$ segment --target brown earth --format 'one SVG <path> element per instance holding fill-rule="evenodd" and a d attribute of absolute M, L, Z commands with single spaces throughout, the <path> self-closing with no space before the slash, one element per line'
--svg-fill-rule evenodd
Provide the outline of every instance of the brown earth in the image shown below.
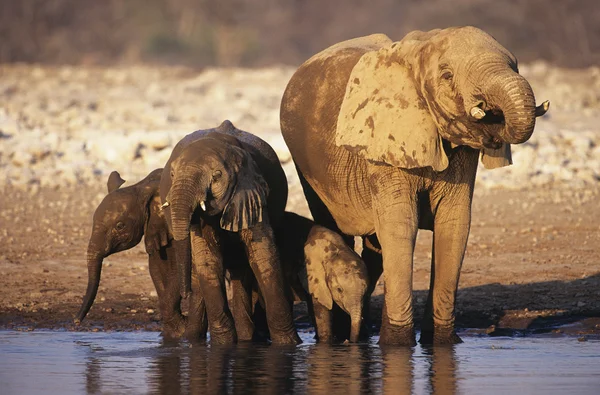
<path fill-rule="evenodd" d="M 471 233 L 462 271 L 457 304 L 457 325 L 471 332 L 508 335 L 548 332 L 598 336 L 600 332 L 600 187 L 585 190 L 564 188 L 527 190 L 477 190 L 474 202 Z M 21 190 L 7 188 L 0 199 L 0 328 L 23 330 L 45 329 L 90 330 L 160 330 L 157 300 L 148 272 L 145 252 L 141 246 L 106 259 L 96 302 L 82 326 L 75 326 L 71 320 L 78 309 L 86 287 L 87 271 L 84 257 L 94 208 L 104 193 L 99 185 L 97 190 L 89 188 L 51 190 L 43 188 L 33 195 Z M 418 318 L 422 312 L 428 287 L 431 233 L 423 231 L 419 234 L 414 266 L 415 311 Z M 382 290 L 379 286 L 374 297 L 375 315 L 379 314 Z M 294 208 L 305 215 L 305 205 Z"/>

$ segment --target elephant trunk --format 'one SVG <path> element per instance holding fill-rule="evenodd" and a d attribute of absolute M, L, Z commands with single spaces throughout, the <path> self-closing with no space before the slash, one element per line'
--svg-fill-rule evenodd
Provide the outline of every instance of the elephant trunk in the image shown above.
<path fill-rule="evenodd" d="M 174 243 L 181 293 L 181 297 L 186 298 L 191 292 L 191 253 L 190 224 L 192 216 L 197 204 L 195 197 L 193 188 L 184 182 L 174 183 L 169 194 L 171 200 L 170 204 Z"/>
<path fill-rule="evenodd" d="M 360 331 L 362 323 L 362 312 L 360 308 L 355 311 L 354 311 L 350 314 L 351 320 L 350 342 L 355 343 L 359 342 Z"/>
<path fill-rule="evenodd" d="M 83 299 L 82 305 L 74 320 L 75 324 L 80 324 L 81 322 L 86 316 L 94 302 L 99 286 L 101 274 L 102 264 L 104 256 L 103 254 L 93 251 L 89 247 L 87 256 L 88 274 L 88 283 L 86 293 Z"/>
<path fill-rule="evenodd" d="M 486 93 L 487 105 L 487 109 L 486 113 L 490 113 L 490 121 L 504 123 L 504 127 L 498 132 L 496 137 L 505 142 L 511 144 L 518 144 L 523 143 L 529 139 L 533 132 L 535 124 L 536 112 L 535 98 L 531 87 L 527 81 L 519 74 L 511 70 L 496 75 L 493 79 L 489 88 L 482 90 Z"/>

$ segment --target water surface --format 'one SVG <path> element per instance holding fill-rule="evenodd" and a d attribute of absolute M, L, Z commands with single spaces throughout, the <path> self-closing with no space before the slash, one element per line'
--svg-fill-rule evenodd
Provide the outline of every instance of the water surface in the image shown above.
<path fill-rule="evenodd" d="M 22 332 L 0 331 L 0 394 L 68 394 L 72 393 L 107 394 L 180 394 L 254 393 L 269 394 L 298 393 L 361 394 L 365 393 L 422 394 L 434 393 L 443 394 L 518 393 L 597 394 L 600 389 L 600 340 L 581 342 L 572 337 L 544 337 L 498 338 L 465 336 L 463 344 L 451 347 L 380 348 L 374 339 L 369 344 L 328 346 L 315 344 L 310 333 L 302 333 L 304 344 L 297 347 L 280 347 L 252 344 L 243 344 L 231 347 L 216 347 L 163 344 L 159 334 L 151 332 L 78 333 L 67 332 Z"/>

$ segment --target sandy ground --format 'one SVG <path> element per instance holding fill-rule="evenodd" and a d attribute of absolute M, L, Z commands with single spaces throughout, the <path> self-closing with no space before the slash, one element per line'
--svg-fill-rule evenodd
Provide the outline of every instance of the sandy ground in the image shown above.
<path fill-rule="evenodd" d="M 476 192 L 471 233 L 462 271 L 457 306 L 457 323 L 459 327 L 498 335 L 535 333 L 551 331 L 578 334 L 600 334 L 600 209 L 600 189 L 572 190 L 566 188 L 549 190 L 480 190 Z M 77 330 L 160 330 L 157 300 L 148 272 L 146 256 L 141 246 L 106 259 L 96 302 L 84 323 L 78 327 L 70 323 L 79 306 L 86 287 L 87 273 L 84 256 L 94 208 L 90 200 L 103 193 L 101 189 L 82 188 L 69 190 L 42 190 L 33 197 L 22 191 L 8 189 L 0 198 L 1 216 L 3 223 L 11 225 L 1 230 L 0 241 L 3 247 L 0 259 L 0 328 L 26 330 L 43 328 Z M 422 312 L 428 286 L 431 233 L 421 230 L 415 255 L 414 279 L 415 311 L 418 317 Z M 379 314 L 382 290 L 379 286 L 374 295 L 375 315 Z M 300 205 L 296 210 L 302 212 L 307 209 Z M 303 320 L 302 308 L 297 318 Z"/>
<path fill-rule="evenodd" d="M 288 152 L 278 131 L 279 100 L 294 68 L 286 67 L 250 70 L 238 69 L 208 69 L 203 71 L 163 67 L 74 68 L 0 64 L 0 328 L 94 330 L 161 329 L 157 301 L 148 271 L 143 246 L 106 258 L 97 301 L 83 324 L 76 328 L 71 322 L 79 307 L 87 282 L 85 254 L 93 212 L 105 193 L 106 178 L 113 169 L 119 170 L 129 185 L 164 164 L 177 140 L 196 129 L 214 127 L 229 118 L 236 126 L 264 137 L 275 148 L 287 173 L 290 190 L 288 209 L 305 215 L 309 214 Z M 519 67 L 531 82 L 539 102 L 551 99 L 550 114 L 539 120 L 533 137 L 525 144 L 513 147 L 514 166 L 491 171 L 479 170 L 474 201 L 471 234 L 462 272 L 457 304 L 457 324 L 462 328 L 493 334 L 519 334 L 553 330 L 572 333 L 600 334 L 600 69 L 568 70 L 537 63 Z M 421 316 L 429 283 L 431 232 L 419 233 L 414 270 L 415 314 Z M 376 315 L 382 299 L 380 286 L 373 301 Z M 300 310 L 298 320 L 306 319 Z"/>

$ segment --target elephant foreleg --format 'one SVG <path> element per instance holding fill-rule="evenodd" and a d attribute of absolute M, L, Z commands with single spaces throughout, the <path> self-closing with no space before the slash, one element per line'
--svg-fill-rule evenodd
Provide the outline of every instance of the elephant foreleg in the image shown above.
<path fill-rule="evenodd" d="M 286 295 L 285 284 L 274 237 L 273 231 L 266 218 L 256 226 L 241 231 L 241 238 L 244 243 L 250 265 L 253 271 L 264 299 L 268 325 L 272 342 L 276 344 L 297 344 L 301 342 L 293 325 L 291 308 Z"/>
<path fill-rule="evenodd" d="M 454 330 L 455 313 L 454 315 L 456 294 L 470 227 L 470 201 L 467 207 L 453 204 L 451 208 L 442 201 L 439 205 L 434 224 L 433 246 L 430 288 L 424 317 L 422 334 L 420 342 L 426 344 L 449 344 L 460 343 L 461 339 L 457 336 Z"/>
<path fill-rule="evenodd" d="M 376 216 L 375 230 L 382 249 L 383 261 L 383 272 L 385 289 L 384 298 L 386 309 L 386 314 L 382 314 L 382 324 L 380 334 L 380 344 L 415 345 L 413 319 L 412 287 L 413 255 L 418 226 L 416 191 L 412 191 L 409 181 L 403 179 L 399 180 L 393 175 L 388 173 L 382 176 L 374 178 L 372 188 L 374 193 L 373 204 Z"/>
<path fill-rule="evenodd" d="M 208 328 L 208 319 L 206 309 L 206 303 L 200 287 L 200 278 L 197 272 L 197 268 L 193 266 L 191 282 L 192 290 L 185 335 L 190 342 L 196 342 L 205 340 Z"/>
<path fill-rule="evenodd" d="M 238 341 L 251 341 L 254 335 L 255 327 L 252 317 L 252 287 L 254 279 L 250 269 L 247 265 L 247 267 L 230 270 L 231 276 L 231 290 L 232 292 L 231 309 L 235 324 Z"/>
<path fill-rule="evenodd" d="M 218 250 L 217 245 L 216 236 L 213 229 L 208 226 L 204 226 L 201 230 L 199 225 L 195 225 L 190 228 L 192 249 L 193 264 L 196 270 L 198 276 L 200 288 L 206 302 L 206 308 L 208 316 L 211 343 L 222 344 L 234 344 L 237 340 L 236 331 L 232 317 L 228 307 L 225 291 L 224 272 L 222 258 Z"/>
<path fill-rule="evenodd" d="M 163 328 L 163 337 L 170 339 L 178 339 L 183 335 L 185 328 L 185 319 L 181 312 L 180 304 L 181 300 L 176 274 L 176 269 L 174 259 L 170 260 L 168 254 L 167 249 L 164 248 L 149 254 L 149 271 L 157 293 Z"/>
<path fill-rule="evenodd" d="M 332 323 L 332 311 L 328 309 L 313 298 L 312 303 L 314 318 L 315 327 L 317 334 L 317 341 L 320 343 L 324 343 L 329 344 L 333 342 Z"/>

